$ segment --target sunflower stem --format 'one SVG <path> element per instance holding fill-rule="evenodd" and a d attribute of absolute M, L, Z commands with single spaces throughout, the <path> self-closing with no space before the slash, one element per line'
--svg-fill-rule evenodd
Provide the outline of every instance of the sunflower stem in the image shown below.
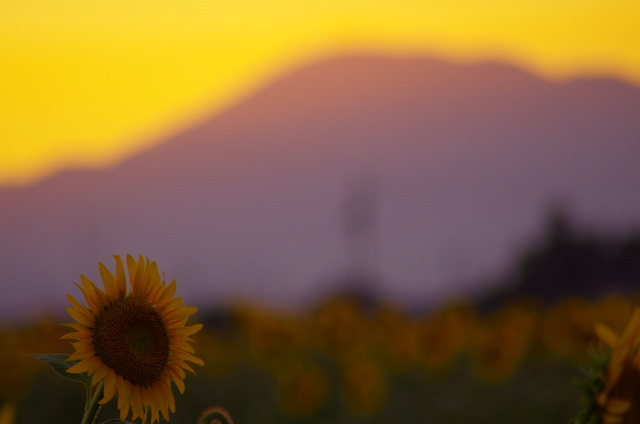
<path fill-rule="evenodd" d="M 87 397 L 87 403 L 85 409 L 85 413 L 81 424 L 92 424 L 94 423 L 100 408 L 99 400 L 102 396 L 104 391 L 104 384 L 102 380 L 98 386 L 94 394 L 91 398 Z"/>

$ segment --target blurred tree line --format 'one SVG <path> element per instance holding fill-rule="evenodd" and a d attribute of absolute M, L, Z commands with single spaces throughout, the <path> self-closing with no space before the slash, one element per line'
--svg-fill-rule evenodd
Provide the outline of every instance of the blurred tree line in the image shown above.
<path fill-rule="evenodd" d="M 516 259 L 515 268 L 494 285 L 499 288 L 483 296 L 479 301 L 480 309 L 492 309 L 497 306 L 518 298 L 532 298 L 547 304 L 552 304 L 568 296 L 578 296 L 593 299 L 611 292 L 627 295 L 636 294 L 640 286 L 640 227 L 621 233 L 603 233 L 579 228 L 566 210 L 557 207 L 548 214 L 546 227 L 542 237 L 523 251 Z"/>

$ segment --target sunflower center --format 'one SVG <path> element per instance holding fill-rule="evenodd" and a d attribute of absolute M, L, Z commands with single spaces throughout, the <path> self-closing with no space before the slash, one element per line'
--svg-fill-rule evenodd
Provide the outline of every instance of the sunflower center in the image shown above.
<path fill-rule="evenodd" d="M 168 333 L 161 315 L 148 302 L 138 297 L 128 297 L 116 301 L 104 310 L 96 320 L 94 331 L 93 341 L 96 354 L 104 364 L 128 381 L 142 387 L 153 384 L 163 373 L 168 361 L 170 346 Z"/>

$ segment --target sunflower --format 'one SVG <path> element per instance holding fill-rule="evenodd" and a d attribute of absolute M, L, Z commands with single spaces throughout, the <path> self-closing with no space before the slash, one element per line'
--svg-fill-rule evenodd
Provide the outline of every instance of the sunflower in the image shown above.
<path fill-rule="evenodd" d="M 597 403 L 600 408 L 600 414 L 601 422 L 606 424 L 613 423 L 637 423 L 640 418 L 640 405 L 637 398 L 640 388 L 640 308 L 636 308 L 633 312 L 631 319 L 620 336 L 616 335 L 610 328 L 602 324 L 596 325 L 596 332 L 599 337 L 611 350 L 604 381 L 604 387 L 597 398 Z"/>
<path fill-rule="evenodd" d="M 126 258 L 131 289 L 128 291 L 123 261 L 119 256 L 114 256 L 116 263 L 115 277 L 101 262 L 99 268 L 104 290 L 100 289 L 85 276 L 81 276 L 82 287 L 76 284 L 83 294 L 88 307 L 81 304 L 71 296 L 66 295 L 72 306 L 66 309 L 76 322 L 67 325 L 76 331 L 64 335 L 63 339 L 70 339 L 75 352 L 69 357 L 70 361 L 79 361 L 67 370 L 71 373 L 87 373 L 92 377 L 92 385 L 104 382 L 104 395 L 99 404 L 107 404 L 117 393 L 117 404 L 121 420 L 125 420 L 131 410 L 133 421 L 139 417 L 145 422 L 150 415 L 152 423 L 159 420 L 159 412 L 168 420 L 170 411 L 175 413 L 175 402 L 171 386 L 172 381 L 182 394 L 185 389 L 184 380 L 186 376 L 185 370 L 195 373 L 187 362 L 203 365 L 203 361 L 194 355 L 191 336 L 202 328 L 201 324 L 187 326 L 188 317 L 196 312 L 197 308 L 183 306 L 181 297 L 174 297 L 176 289 L 175 279 L 168 285 L 160 277 L 156 263 L 140 257 L 137 263 L 129 254 Z"/>

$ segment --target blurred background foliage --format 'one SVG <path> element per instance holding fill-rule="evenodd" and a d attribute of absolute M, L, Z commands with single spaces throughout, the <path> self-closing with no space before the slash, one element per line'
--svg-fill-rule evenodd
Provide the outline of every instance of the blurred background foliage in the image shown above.
<path fill-rule="evenodd" d="M 185 395 L 176 394 L 177 410 L 170 422 L 192 423 L 206 407 L 218 405 L 228 409 L 236 423 L 457 423 L 568 423 L 580 410 L 580 391 L 576 383 L 585 376 L 590 351 L 601 349 L 594 332 L 595 323 L 602 322 L 614 329 L 623 328 L 638 300 L 636 287 L 640 277 L 640 237 L 635 233 L 605 236 L 577 231 L 565 215 L 551 213 L 547 235 L 527 248 L 495 291 L 476 298 L 412 311 L 361 290 L 349 290 L 323 298 L 306 311 L 288 312 L 247 303 L 200 310 L 194 319 L 206 325 L 195 337 L 197 355 L 205 360 L 205 366 L 197 368 L 197 376 L 187 378 Z M 63 423 L 80 422 L 84 399 L 83 386 L 61 379 L 28 353 L 70 353 L 70 345 L 58 338 L 66 332 L 60 317 L 42 317 L 25 322 L 0 325 L 0 359 L 4 365 L 0 378 L 0 424 Z M 98 421 L 117 416 L 112 405 L 107 405 Z"/>
<path fill-rule="evenodd" d="M 221 405 L 228 409 L 237 423 L 331 423 L 434 422 L 445 423 L 474 422 L 565 423 L 579 411 L 579 391 L 575 384 L 587 362 L 589 349 L 598 347 L 593 329 L 596 322 L 605 322 L 613 328 L 623 328 L 634 301 L 617 295 L 609 295 L 593 301 L 577 298 L 567 298 L 549 307 L 531 301 L 511 302 L 490 312 L 480 312 L 472 304 L 456 303 L 421 314 L 410 313 L 392 305 L 369 305 L 347 297 L 331 297 L 306 314 L 291 314 L 263 309 L 255 305 L 241 305 L 200 314 L 206 328 L 196 336 L 198 355 L 206 361 L 196 377 L 188 377 L 186 394 L 177 396 L 177 410 L 171 422 L 194 422 L 199 413 L 208 406 Z M 3 370 L 0 387 L 5 423 L 79 422 L 83 401 L 83 386 L 62 380 L 27 353 L 69 352 L 69 346 L 58 339 L 66 330 L 53 319 L 42 319 L 27 325 L 1 328 Z M 106 407 L 105 418 L 116 412 Z"/>

